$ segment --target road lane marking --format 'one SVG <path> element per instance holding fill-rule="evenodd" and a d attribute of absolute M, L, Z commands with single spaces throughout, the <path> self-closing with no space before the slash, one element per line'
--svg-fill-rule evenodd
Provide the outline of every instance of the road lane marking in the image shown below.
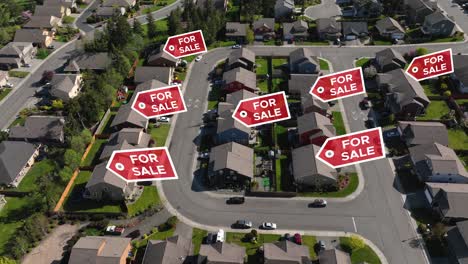
<path fill-rule="evenodd" d="M 357 233 L 357 228 L 356 224 L 355 219 L 353 216 L 352 219 L 354 228 L 354 232 Z"/>

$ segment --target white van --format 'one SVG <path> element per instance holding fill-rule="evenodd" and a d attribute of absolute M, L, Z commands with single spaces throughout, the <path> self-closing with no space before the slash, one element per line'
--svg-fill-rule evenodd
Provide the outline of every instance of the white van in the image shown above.
<path fill-rule="evenodd" d="M 217 234 L 216 242 L 224 242 L 225 240 L 225 231 L 222 229 L 220 229 Z"/>

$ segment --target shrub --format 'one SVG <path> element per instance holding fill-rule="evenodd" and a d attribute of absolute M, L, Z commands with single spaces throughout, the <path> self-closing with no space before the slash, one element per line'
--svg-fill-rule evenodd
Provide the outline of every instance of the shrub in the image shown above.
<path fill-rule="evenodd" d="M 440 88 L 443 90 L 447 90 L 448 88 L 448 87 L 447 83 L 441 83 Z"/>
<path fill-rule="evenodd" d="M 169 226 L 171 226 L 171 228 L 175 227 L 178 221 L 177 217 L 175 216 L 171 216 L 173 217 L 168 218 L 168 220 L 166 221 Z"/>
<path fill-rule="evenodd" d="M 365 247 L 365 242 L 359 237 L 355 235 L 352 235 L 349 240 L 349 245 L 353 251 L 358 250 Z"/>
<path fill-rule="evenodd" d="M 451 91 L 448 90 L 444 92 L 443 95 L 449 97 L 451 96 Z"/>

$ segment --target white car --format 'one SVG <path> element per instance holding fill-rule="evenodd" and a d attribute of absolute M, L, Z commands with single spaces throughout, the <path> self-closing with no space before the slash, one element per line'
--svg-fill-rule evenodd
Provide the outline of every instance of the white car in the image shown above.
<path fill-rule="evenodd" d="M 158 121 L 161 122 L 165 123 L 169 123 L 170 122 L 170 118 L 168 117 L 160 117 Z"/>
<path fill-rule="evenodd" d="M 241 45 L 237 44 L 236 44 L 232 46 L 232 49 L 240 49 L 243 47 Z"/>
<path fill-rule="evenodd" d="M 31 67 L 31 64 L 26 63 L 27 64 L 25 64 L 22 66 L 28 68 Z"/>
<path fill-rule="evenodd" d="M 263 224 L 262 222 L 261 228 L 265 230 L 275 230 L 277 227 L 278 226 L 274 223 L 268 222 L 264 222 Z"/>
<path fill-rule="evenodd" d="M 225 240 L 225 231 L 222 229 L 220 229 L 217 234 L 216 238 L 216 242 L 224 242 Z"/>
<path fill-rule="evenodd" d="M 6 88 L 13 88 L 13 84 L 8 82 L 3 86 Z"/>
<path fill-rule="evenodd" d="M 200 61 L 202 58 L 201 54 L 199 57 L 198 55 L 195 59 L 196 62 Z"/>

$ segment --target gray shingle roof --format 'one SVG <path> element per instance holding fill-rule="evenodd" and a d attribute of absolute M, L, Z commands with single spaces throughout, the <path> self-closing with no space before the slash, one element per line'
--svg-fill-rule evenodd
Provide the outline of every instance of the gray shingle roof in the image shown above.
<path fill-rule="evenodd" d="M 266 27 L 273 31 L 274 29 L 275 22 L 274 18 L 262 18 L 253 22 L 253 28 L 254 30 L 258 29 L 262 27 Z"/>
<path fill-rule="evenodd" d="M 227 85 L 228 84 L 236 81 L 243 84 L 247 87 L 248 87 L 252 89 L 256 89 L 256 74 L 243 68 L 239 67 L 228 71 L 224 73 L 223 78 L 223 79 Z"/>
<path fill-rule="evenodd" d="M 71 253 L 69 263 L 72 264 L 95 263 L 120 263 L 120 259 L 123 257 L 125 259 L 126 250 L 130 248 L 129 246 L 131 239 L 122 237 L 91 236 L 87 236 L 79 239 L 73 247 Z"/>
<path fill-rule="evenodd" d="M 155 263 L 162 264 L 181 264 L 186 263 L 185 261 L 190 253 L 191 241 L 181 236 L 172 236 L 163 241 L 161 240 L 150 240 L 147 245 L 143 261 L 143 264 L 151 264 Z"/>
<path fill-rule="evenodd" d="M 252 178 L 254 170 L 253 167 L 253 149 L 234 142 L 230 142 L 225 144 L 217 146 L 211 149 L 210 162 L 214 163 L 213 170 L 216 171 L 227 168 L 235 171 L 242 175 Z"/>
<path fill-rule="evenodd" d="M 124 124 L 125 123 L 129 123 L 142 128 L 147 128 L 148 122 L 146 118 L 132 109 L 131 104 L 127 104 L 120 107 L 111 124 L 111 127 L 113 127 Z"/>
<path fill-rule="evenodd" d="M 315 129 L 319 129 L 322 130 L 323 134 L 328 137 L 332 137 L 335 136 L 336 132 L 334 127 L 329 118 L 320 114 L 316 112 L 311 112 L 298 117 L 297 121 L 298 123 L 298 133 L 301 134 Z"/>
<path fill-rule="evenodd" d="M 29 50 L 33 49 L 32 43 L 30 42 L 10 42 L 2 48 L 0 50 L 0 56 L 4 56 L 9 57 L 13 56 L 21 58 L 24 54 L 29 52 Z"/>
<path fill-rule="evenodd" d="M 42 140 L 60 142 L 64 142 L 64 129 L 65 119 L 60 116 L 30 116 L 26 118 L 24 126 L 15 126 L 11 128 L 10 127 L 9 138 L 17 139 Z"/>
<path fill-rule="evenodd" d="M 458 80 L 462 82 L 465 86 L 468 86 L 468 55 L 453 55 L 454 73 L 454 74 Z"/>
<path fill-rule="evenodd" d="M 229 65 L 231 65 L 236 62 L 243 60 L 249 61 L 253 64 L 255 64 L 255 53 L 251 50 L 246 48 L 242 48 L 240 49 L 239 49 L 232 51 L 228 59 L 229 63 Z"/>
<path fill-rule="evenodd" d="M 104 0 L 102 6 L 108 7 L 112 7 L 116 6 L 121 7 L 129 7 L 133 6 L 133 1 L 131 0 Z"/>
<path fill-rule="evenodd" d="M 140 66 L 135 69 L 134 82 L 139 83 L 145 82 L 152 79 L 155 79 L 164 83 L 169 83 L 169 82 L 171 78 L 171 68 L 169 67 L 156 67 L 144 66 Z"/>
<path fill-rule="evenodd" d="M 37 29 L 18 29 L 15 34 L 14 41 L 17 42 L 23 42 L 40 43 L 44 43 L 46 40 L 48 36 L 43 34 L 43 30 Z"/>
<path fill-rule="evenodd" d="M 58 5 L 47 6 L 41 5 L 36 5 L 34 13 L 34 16 L 53 16 L 61 18 L 62 16 L 62 6 Z"/>
<path fill-rule="evenodd" d="M 32 16 L 29 22 L 27 22 L 24 26 L 24 28 L 52 28 L 58 26 L 60 19 L 56 17 L 48 15 L 49 16 Z"/>
<path fill-rule="evenodd" d="M 137 148 L 141 148 L 148 147 L 149 143 L 151 139 L 151 135 L 146 133 L 140 128 L 124 128 L 118 132 L 112 134 L 109 139 L 107 143 L 102 151 L 100 156 L 100 160 L 106 159 L 110 157 L 114 150 L 119 150 Z"/>
<path fill-rule="evenodd" d="M 376 60 L 378 60 L 381 65 L 387 65 L 393 63 L 396 61 L 406 62 L 405 58 L 403 57 L 401 53 L 391 48 L 386 48 L 388 49 L 384 49 L 376 53 L 376 57 L 375 55 Z"/>
<path fill-rule="evenodd" d="M 342 24 L 343 35 L 357 35 L 355 36 L 365 35 L 369 34 L 367 22 L 355 22 L 344 21 Z"/>
<path fill-rule="evenodd" d="M 468 207 L 466 206 L 466 202 L 468 198 L 468 189 L 465 185 L 467 184 L 439 184 L 433 183 L 431 184 L 427 184 L 431 191 L 433 195 L 433 199 L 432 206 L 437 207 L 442 211 L 445 217 L 464 218 L 468 218 Z"/>
<path fill-rule="evenodd" d="M 349 254 L 343 251 L 342 251 L 335 248 L 333 249 L 323 250 L 319 252 L 318 256 L 320 263 L 321 264 L 351 264 L 351 260 Z"/>
<path fill-rule="evenodd" d="M 296 263 L 301 264 L 310 263 L 310 257 L 309 250 L 307 246 L 299 245 L 296 244 L 287 240 L 282 240 L 284 241 L 280 241 L 272 243 L 266 243 L 263 245 L 264 257 L 266 261 L 272 261 L 275 263 L 283 263 L 280 261 L 284 261 L 286 263 Z"/>
<path fill-rule="evenodd" d="M 291 52 L 289 56 L 289 61 L 290 65 L 294 68 L 299 68 L 302 64 L 307 63 L 311 63 L 315 65 L 316 65 L 316 72 L 320 71 L 320 66 L 318 57 L 310 50 L 312 49 L 304 48 L 300 48 Z M 298 70 L 294 70 L 294 72 L 296 71 Z"/>
<path fill-rule="evenodd" d="M 246 36 L 247 28 L 248 24 L 241 23 L 237 22 L 226 22 L 226 36 Z"/>
<path fill-rule="evenodd" d="M 292 162 L 294 174 L 294 179 L 299 180 L 304 177 L 308 177 L 316 175 L 320 175 L 334 180 L 337 178 L 336 171 L 324 163 L 317 159 L 315 157 L 318 152 L 320 147 L 313 144 L 309 144 L 292 150 Z"/>
<path fill-rule="evenodd" d="M 76 72 L 76 66 L 78 66 L 80 70 L 88 69 L 91 70 L 105 70 L 112 62 L 111 58 L 107 52 L 102 52 L 98 53 L 85 53 L 78 56 L 71 60 L 68 64 L 64 69 L 65 72 Z"/>
<path fill-rule="evenodd" d="M 308 31 L 309 27 L 307 22 L 303 20 L 299 20 L 292 23 L 283 23 L 283 34 L 290 34 L 302 36 L 308 36 Z"/>
<path fill-rule="evenodd" d="M 441 11 L 437 11 L 425 17 L 425 23 L 428 23 L 432 25 L 436 24 L 442 21 L 452 21 L 450 22 L 455 23 Z"/>
<path fill-rule="evenodd" d="M 163 46 L 161 46 L 160 49 L 157 50 L 153 53 L 149 55 L 147 60 L 148 62 L 149 63 L 154 60 L 156 60 L 160 58 L 162 58 L 166 60 L 170 61 L 174 63 L 177 63 L 178 61 L 178 59 L 176 59 L 171 56 L 167 53 L 163 51 Z"/>
<path fill-rule="evenodd" d="M 244 259 L 246 255 L 245 248 L 235 244 L 219 242 L 217 242 L 213 244 L 203 244 L 200 249 L 199 254 L 206 257 L 208 263 L 225 264 L 244 264 Z"/>
<path fill-rule="evenodd" d="M 438 143 L 447 146 L 449 142 L 448 141 L 448 133 L 447 129 L 443 123 L 437 122 L 425 122 L 403 121 L 399 121 L 398 124 L 398 128 L 403 132 L 403 136 L 408 136 L 406 137 L 412 138 L 411 143 L 415 145 L 424 144 Z"/>
<path fill-rule="evenodd" d="M 107 162 L 103 162 L 99 164 L 94 168 L 94 169 L 90 179 L 89 180 L 86 185 L 86 188 L 103 183 L 108 183 L 106 184 L 112 185 L 121 189 L 124 190 L 127 185 L 127 182 L 121 178 L 117 176 L 106 168 L 107 164 Z"/>
<path fill-rule="evenodd" d="M 450 227 L 447 233 L 447 239 L 451 252 L 455 254 L 459 264 L 468 264 L 468 220 L 464 221 L 458 222 L 457 221 L 456 226 Z"/>
<path fill-rule="evenodd" d="M 382 19 L 377 21 L 375 26 L 379 31 L 381 33 L 385 32 L 390 33 L 404 33 L 405 31 L 401 25 L 394 19 L 390 17 L 386 17 Z"/>
<path fill-rule="evenodd" d="M 318 32 L 331 33 L 341 33 L 341 22 L 337 21 L 333 18 L 320 18 L 316 20 L 316 24 Z"/>
<path fill-rule="evenodd" d="M 14 141 L 4 141 L 0 143 L 0 184 L 9 184 L 13 182 L 35 152 L 37 148 L 32 144 L 24 142 Z"/>
<path fill-rule="evenodd" d="M 52 95 L 57 96 L 54 91 L 58 90 L 67 94 L 72 90 L 75 85 L 76 79 L 80 76 L 77 74 L 55 74 L 51 82 L 51 91 L 50 91 Z"/>

